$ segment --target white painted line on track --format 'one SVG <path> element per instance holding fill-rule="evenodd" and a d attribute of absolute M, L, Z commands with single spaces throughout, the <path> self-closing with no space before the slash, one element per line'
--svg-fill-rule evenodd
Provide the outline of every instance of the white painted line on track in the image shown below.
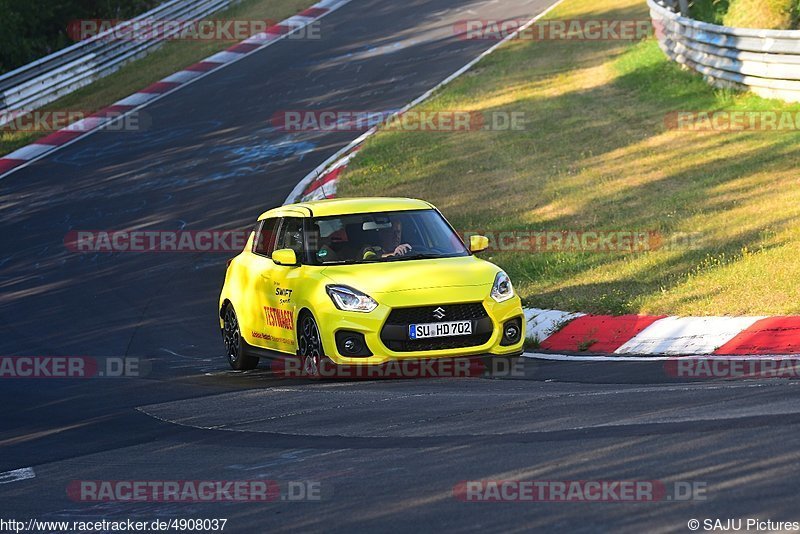
<path fill-rule="evenodd" d="M 514 39 L 522 32 L 526 30 L 566 0 L 557 0 L 545 10 L 530 20 L 514 32 L 486 50 L 431 89 L 385 119 L 384 122 L 388 122 L 397 116 L 402 114 L 428 99 L 438 90 L 461 76 L 468 71 L 476 64 L 506 43 Z M 357 147 L 373 135 L 378 132 L 380 126 L 375 126 L 332 155 L 300 181 L 288 196 L 284 204 L 289 204 L 297 202 L 304 190 L 332 164 Z"/>
<path fill-rule="evenodd" d="M 673 360 L 677 358 L 674 356 L 659 356 L 641 357 L 631 356 L 627 357 L 619 356 L 588 356 L 568 355 L 543 353 L 525 352 L 522 357 L 534 359 L 553 361 L 586 362 L 653 362 Z"/>
<path fill-rule="evenodd" d="M 6 484 L 35 478 L 35 473 L 33 467 L 26 467 L 28 468 L 23 468 L 0 473 L 0 484 Z"/>
<path fill-rule="evenodd" d="M 797 361 L 800 357 L 796 355 L 719 355 L 707 354 L 681 355 L 625 356 L 581 355 L 573 355 L 531 352 L 526 352 L 521 356 L 526 358 L 552 361 L 589 362 L 660 362 L 678 360 L 699 360 L 748 361 L 752 360 L 791 361 Z"/>

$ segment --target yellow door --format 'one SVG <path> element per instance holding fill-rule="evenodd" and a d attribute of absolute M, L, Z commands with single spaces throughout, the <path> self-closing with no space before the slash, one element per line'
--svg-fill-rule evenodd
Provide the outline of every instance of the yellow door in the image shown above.
<path fill-rule="evenodd" d="M 279 265 L 269 259 L 270 266 L 261 273 L 262 287 L 259 293 L 263 301 L 262 309 L 266 333 L 268 334 L 267 347 L 283 352 L 296 354 L 296 341 L 295 330 L 297 321 L 296 312 L 296 292 L 301 280 L 304 260 L 304 219 L 291 217 L 282 218 L 273 250 L 293 249 L 299 265 Z"/>

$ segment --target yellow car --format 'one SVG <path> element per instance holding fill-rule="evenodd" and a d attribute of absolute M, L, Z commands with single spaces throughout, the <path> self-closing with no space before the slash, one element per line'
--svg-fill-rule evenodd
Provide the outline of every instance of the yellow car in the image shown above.
<path fill-rule="evenodd" d="M 471 356 L 513 356 L 522 353 L 524 323 L 521 303 L 507 275 L 498 267 L 473 255 L 489 247 L 487 237 L 471 236 L 468 248 L 435 206 L 420 200 L 389 198 L 360 198 L 316 201 L 283 206 L 262 214 L 242 253 L 230 261 L 219 303 L 219 316 L 227 357 L 233 370 L 255 369 L 260 358 L 299 357 L 304 375 L 319 376 L 323 364 L 372 366 L 394 361 Z"/>

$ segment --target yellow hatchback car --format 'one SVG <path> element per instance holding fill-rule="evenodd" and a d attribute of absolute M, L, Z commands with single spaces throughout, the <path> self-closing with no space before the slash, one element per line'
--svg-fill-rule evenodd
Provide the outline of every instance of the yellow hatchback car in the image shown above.
<path fill-rule="evenodd" d="M 242 253 L 230 261 L 219 303 L 220 323 L 229 363 L 236 371 L 256 368 L 260 358 L 284 358 L 298 355 L 304 375 L 319 377 L 321 366 L 329 360 L 338 365 L 378 365 L 393 361 L 485 355 L 512 356 L 522 353 L 524 326 L 522 306 L 507 275 L 498 267 L 473 255 L 489 247 L 486 237 L 471 236 L 469 248 L 435 207 L 426 201 L 394 198 L 361 198 L 316 201 L 283 206 L 262 214 Z"/>

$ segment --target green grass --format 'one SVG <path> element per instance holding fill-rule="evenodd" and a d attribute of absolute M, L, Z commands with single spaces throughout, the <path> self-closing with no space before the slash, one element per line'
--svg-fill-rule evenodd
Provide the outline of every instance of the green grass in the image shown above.
<path fill-rule="evenodd" d="M 696 0 L 690 4 L 690 16 L 698 20 L 735 27 L 785 30 L 786 29 L 798 29 L 798 11 L 800 7 L 798 0 Z"/>
<path fill-rule="evenodd" d="M 129 64 L 119 71 L 48 105 L 43 110 L 70 110 L 86 112 L 93 112 L 105 107 L 163 78 L 232 45 L 236 42 L 186 40 L 188 41 L 171 41 L 146 57 Z M 297 13 L 312 4 L 314 0 L 244 0 L 235 6 L 210 17 L 215 19 L 262 20 L 282 20 Z M 7 154 L 52 132 L 22 132 L 0 131 L 0 156 Z"/>
<path fill-rule="evenodd" d="M 642 42 L 514 42 L 497 51 L 422 107 L 429 110 L 521 111 L 527 115 L 526 131 L 449 133 L 383 132 L 369 140 L 340 183 L 341 196 L 391 195 L 421 197 L 436 203 L 459 230 L 653 230 L 666 236 L 692 234 L 697 237 L 697 245 L 637 254 L 561 253 L 499 253 L 489 257 L 507 270 L 528 305 L 599 313 L 754 314 L 800 313 L 800 229 L 795 222 L 800 215 L 798 132 L 689 132 L 666 129 L 664 117 L 677 110 L 800 110 L 799 106 L 711 88 L 702 79 L 667 61 L 653 39 Z M 550 18 L 633 19 L 647 17 L 646 6 L 638 0 L 608 0 L 601 5 L 589 0 L 567 0 Z"/>
<path fill-rule="evenodd" d="M 723 24 L 734 27 L 784 30 L 797 28 L 798 0 L 731 0 L 730 6 L 723 20 Z"/>

